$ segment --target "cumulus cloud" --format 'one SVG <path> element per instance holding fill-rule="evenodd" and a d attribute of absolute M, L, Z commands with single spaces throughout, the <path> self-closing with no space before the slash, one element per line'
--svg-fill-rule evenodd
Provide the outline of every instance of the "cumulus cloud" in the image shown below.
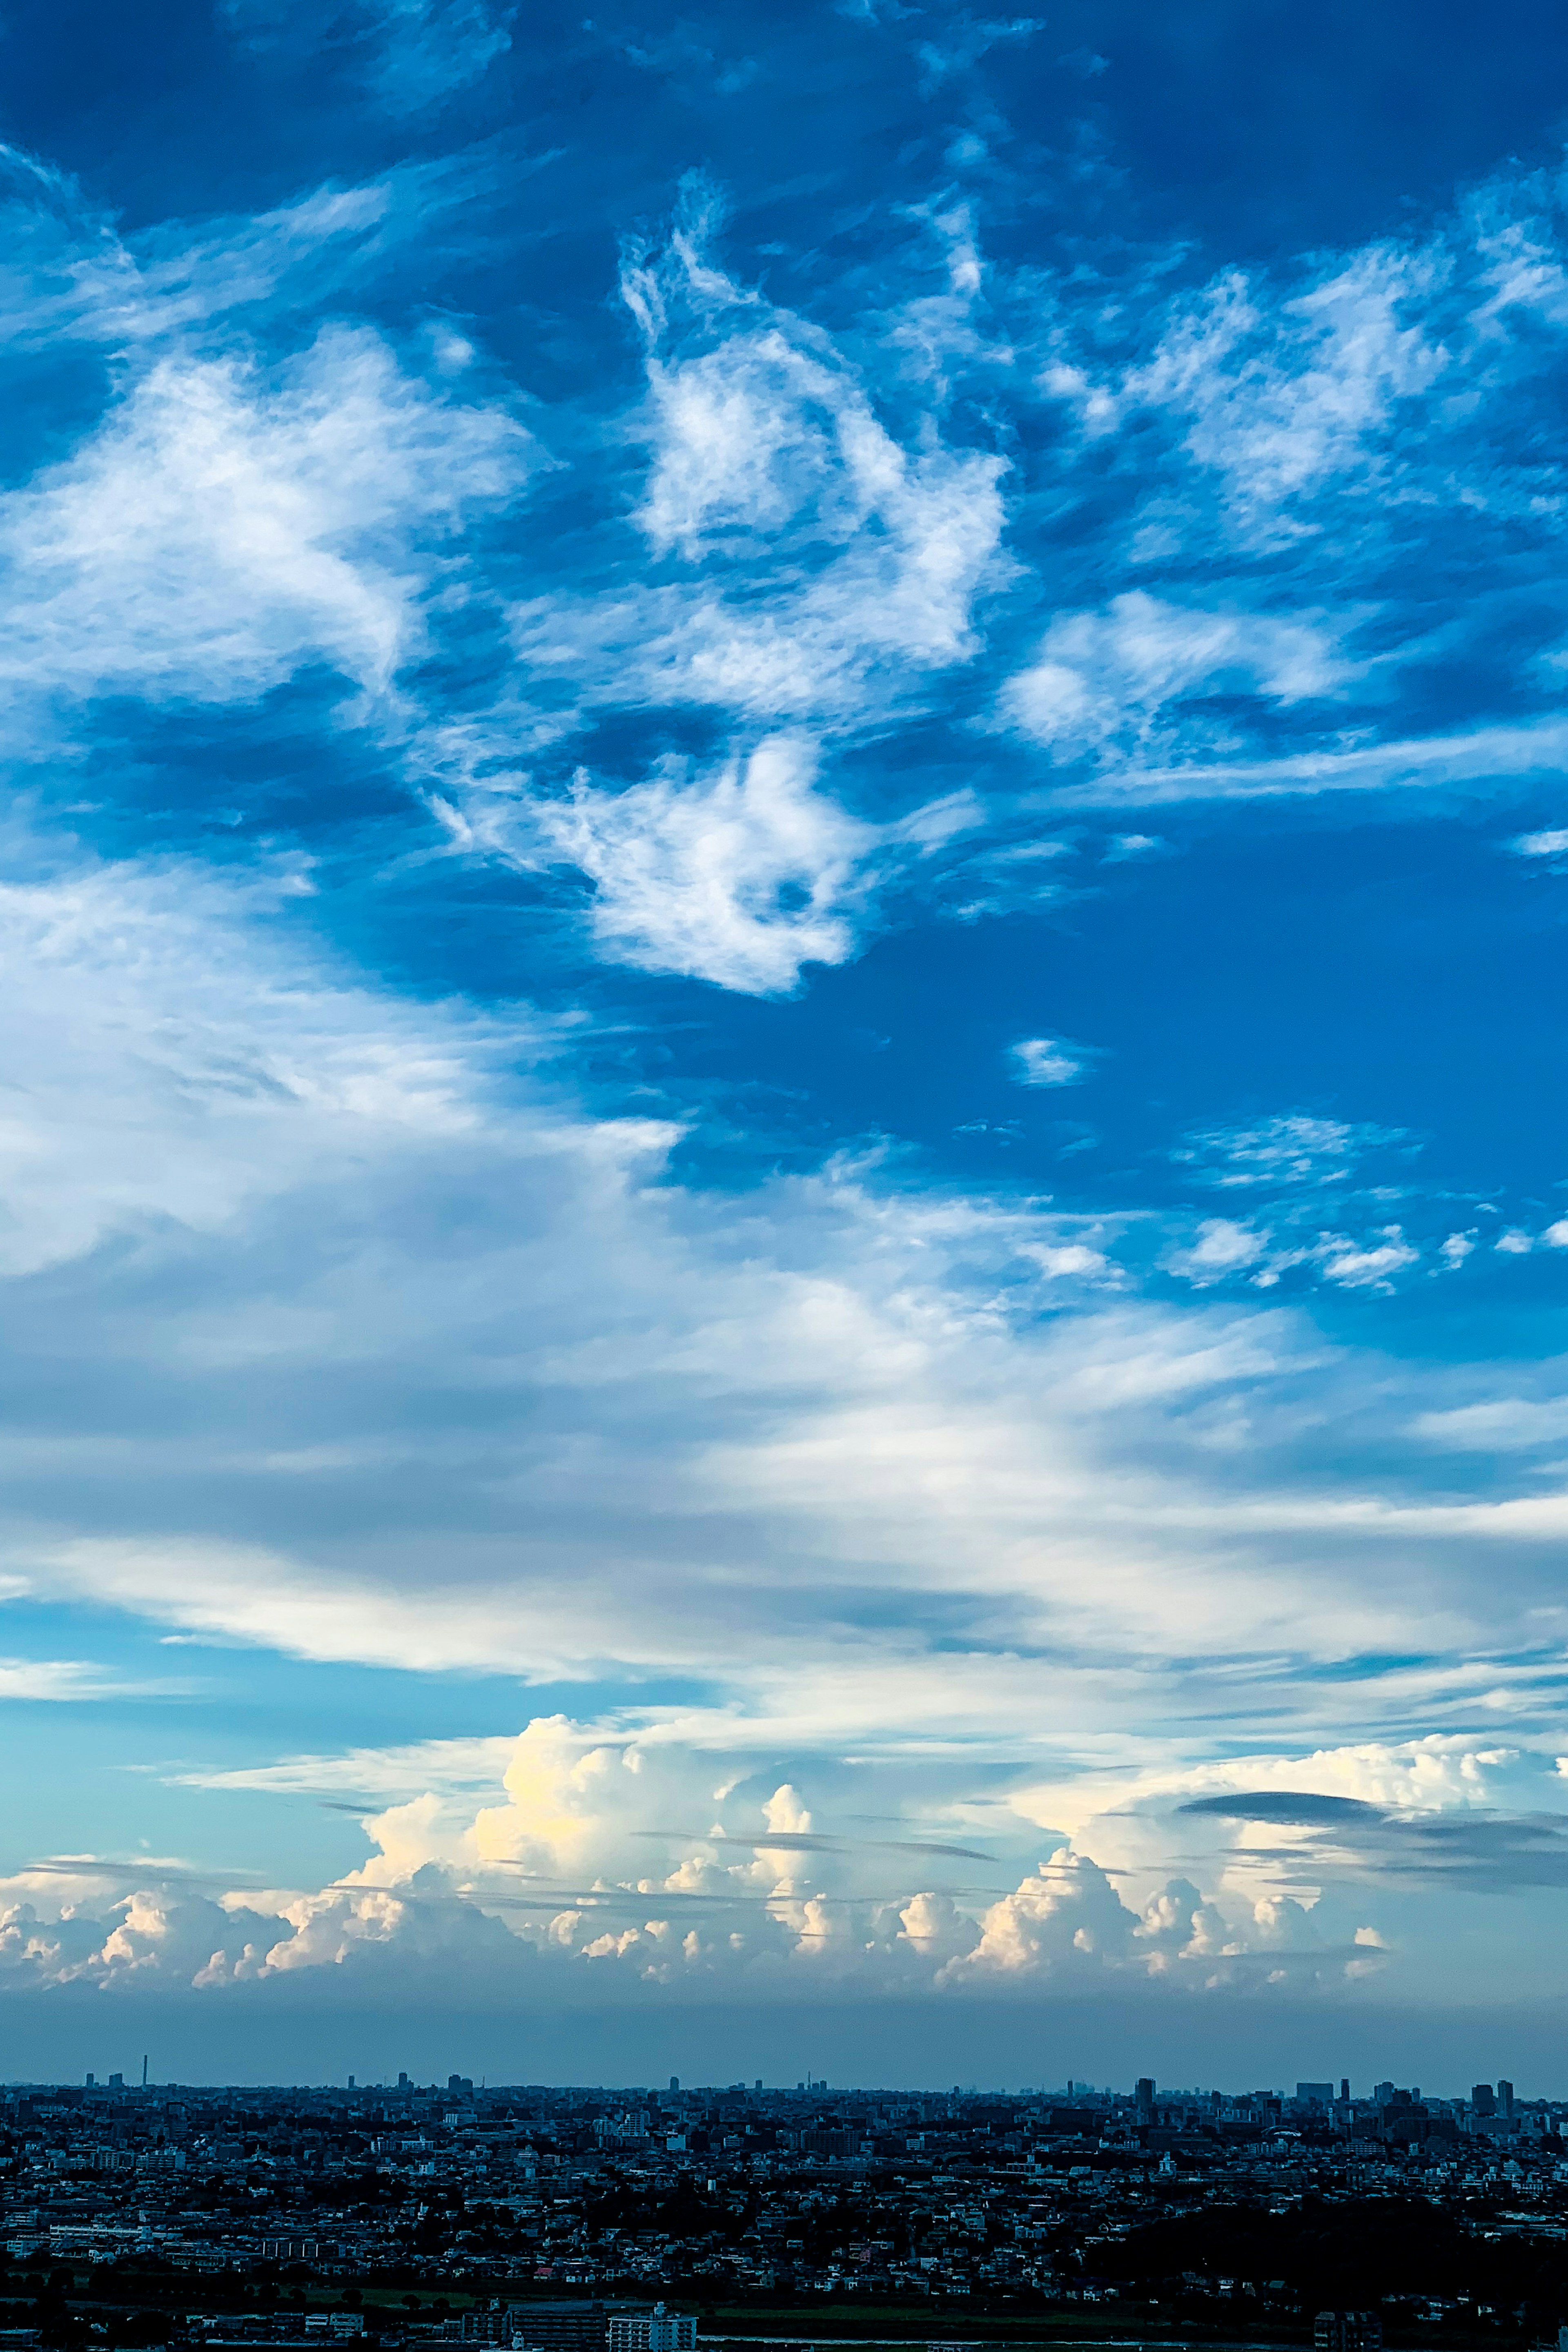
<path fill-rule="evenodd" d="M 1000 1857 L 953 1886 L 921 1879 L 934 1858 L 984 1860 L 956 1843 L 813 1832 L 817 1812 L 789 1782 L 773 1788 L 755 1754 L 729 1758 L 715 1803 L 726 1826 L 690 1832 L 648 1826 L 711 1777 L 716 1763 L 654 1725 L 614 1734 L 557 1717 L 535 1719 L 514 1743 L 500 1805 L 456 1807 L 427 1795 L 366 1820 L 376 1853 L 362 1868 L 317 1891 L 193 1888 L 179 1869 L 153 1869 L 117 1895 L 118 1867 L 90 1861 L 33 1868 L 0 1886 L 0 1990 L 89 1981 L 109 1991 L 186 1984 L 202 1995 L 245 1999 L 321 1969 L 355 1987 L 392 1973 L 415 1989 L 456 1967 L 471 1996 L 531 1984 L 535 1997 L 809 1996 L 826 1980 L 850 1997 L 902 1989 L 961 1996 L 1049 1984 L 1070 1993 L 1114 1979 L 1131 1990 L 1175 1979 L 1199 1991 L 1274 1980 L 1280 1954 L 1295 1954 L 1308 1979 L 1342 1982 L 1356 1945 L 1378 1939 L 1363 1924 L 1354 1940 L 1332 1906 L 1289 1890 L 1308 1845 L 1272 1856 L 1254 1846 L 1228 1896 L 1206 1896 L 1191 1876 L 1161 1874 L 1149 1855 L 1109 1870 L 1079 1845 L 1057 1839 L 1014 1879 Z M 1115 1822 L 1209 1822 L 1215 1874 L 1249 1824 L 1315 1832 L 1353 1815 L 1364 1846 L 1393 1817 L 1373 1803 L 1262 1790 L 1178 1801 L 1179 1782 L 1142 1790 L 1099 1824 L 1117 1843 Z M 1475 1866 L 1459 1824 L 1440 1811 L 1447 1793 L 1428 1773 L 1423 1853 L 1459 1873 Z M 1308 1779 L 1333 1759 L 1300 1761 Z M 1517 1828 L 1507 1852 L 1524 1853 Z"/>
<path fill-rule="evenodd" d="M 1076 1852 L 1093 1852 L 1119 1888 L 1143 1887 L 1145 1931 L 1169 1899 L 1156 1891 L 1178 1854 L 1190 1873 L 1189 1897 L 1203 1906 L 1202 1948 L 1216 1954 L 1280 1950 L 1310 1956 L 1354 1982 L 1358 1948 L 1380 1954 L 1376 1966 L 1401 1969 L 1407 1990 L 1439 1974 L 1470 1976 L 1479 1995 L 1493 1960 L 1482 1906 L 1504 1889 L 1561 1884 L 1568 1865 L 1568 1820 L 1549 1748 L 1490 1742 L 1469 1732 L 1284 1753 L 1264 1749 L 1220 1760 L 1102 1772 L 1016 1792 L 1013 1801 L 1030 1818 L 1070 1822 Z M 1431 1897 L 1441 1893 L 1447 1952 L 1438 1958 Z M 1521 1968 L 1540 1977 L 1542 1956 L 1521 1953 Z M 1468 1916 L 1457 1897 L 1481 1898 Z"/>
<path fill-rule="evenodd" d="M 349 1999 L 360 1999 L 377 1979 L 405 1997 L 434 1996 L 459 1971 L 469 1982 L 515 1990 L 532 1956 L 527 1942 L 509 1934 L 501 1922 L 460 1897 L 439 1871 L 422 1871 L 395 1892 L 331 1889 L 310 1894 L 202 1895 L 153 1883 L 117 1896 L 101 1874 L 86 1867 L 68 1897 L 15 1899 L 16 1882 L 0 1891 L 0 1994 L 86 1984 L 106 1992 L 193 1990 L 201 1995 L 245 1998 L 309 1971 L 345 1977 Z"/>

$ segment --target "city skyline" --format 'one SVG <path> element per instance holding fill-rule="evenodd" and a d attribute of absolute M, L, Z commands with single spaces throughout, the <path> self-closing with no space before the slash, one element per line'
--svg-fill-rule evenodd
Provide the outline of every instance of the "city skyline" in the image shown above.
<path fill-rule="evenodd" d="M 67 0 L 8 16 L 0 113 L 0 672 L 7 802 L 0 845 L 0 2074 L 332 2072 L 593 2078 L 1094 2075 L 1456 2080 L 1477 2064 L 1568 2095 L 1560 2020 L 1568 1911 L 1567 595 L 1568 204 L 1561 23 L 1542 0 L 1280 10 L 1268 0 L 1078 0 L 996 22 L 945 0 L 721 0 L 602 16 L 479 0 L 162 0 L 154 19 Z"/>
<path fill-rule="evenodd" d="M 927 2084 L 917 2090 L 900 2085 L 803 2078 L 793 2084 L 759 2078 L 725 2083 L 685 2082 L 674 2075 L 665 2084 L 553 2084 L 476 2080 L 455 2073 L 424 2082 L 401 2070 L 395 2078 L 302 2083 L 161 2081 L 147 2074 L 145 2059 L 142 2075 L 128 2082 L 121 2070 L 100 2079 L 89 2069 L 80 2084 L 9 2078 L 4 2087 L 15 2091 L 149 2092 L 162 2097 L 182 2091 L 243 2097 L 251 2090 L 281 2093 L 296 2091 L 374 2098 L 494 2095 L 500 2099 L 547 2090 L 582 2097 L 634 2096 L 647 2100 L 728 2097 L 807 2098 L 911 2096 L 931 2100 L 967 2099 L 1127 2105 L 1140 2110 L 1163 2104 L 1202 2101 L 1242 2105 L 1261 2096 L 1304 2113 L 1352 2106 L 1369 2108 L 1422 2103 L 1481 2117 L 1510 2116 L 1519 2109 L 1563 2105 L 1550 2095 L 1522 2092 L 1508 2078 L 1473 2084 L 1467 2094 L 1397 2085 L 1389 2078 L 1358 2093 L 1349 2078 L 1296 2081 L 1293 2091 L 1284 2084 L 1239 2088 L 1160 2084 L 1153 2077 L 1133 2077 L 1129 2083 L 1100 2084 L 1069 2077 L 1061 2084 L 1024 2084 L 995 2086 Z"/>
<path fill-rule="evenodd" d="M 0 2154 L 10 2198 L 0 2262 L 10 2340 L 67 2346 L 90 2330 L 125 2343 L 291 2344 L 340 2336 L 393 2347 L 459 2340 L 534 2352 L 677 2352 L 765 2341 L 973 2346 L 977 2340 L 1074 2342 L 1107 2322 L 1147 2343 L 1249 2341 L 1353 2352 L 1444 2341 L 1467 2352 L 1551 2344 L 1568 2300 L 1568 2109 L 1494 2114 L 1423 2106 L 1384 2084 L 1376 2107 L 1348 2112 L 1305 2083 L 1295 2098 L 1166 2093 L 1145 2078 L 1131 2098 L 877 2094 L 743 2084 L 611 2092 L 477 2084 L 454 2074 L 445 2086 L 153 2088 L 0 2088 Z"/>

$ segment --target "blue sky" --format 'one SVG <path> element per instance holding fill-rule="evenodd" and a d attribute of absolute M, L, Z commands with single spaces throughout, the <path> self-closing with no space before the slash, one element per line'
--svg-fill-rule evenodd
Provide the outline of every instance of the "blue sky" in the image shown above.
<path fill-rule="evenodd" d="M 18 7 L 4 19 L 0 693 L 5 700 L 0 1092 L 0 1678 L 11 1816 L 0 1864 L 0 2010 L 39 2064 L 281 2077 L 392 2068 L 654 2079 L 664 2070 L 1028 2081 L 1176 2070 L 1552 2074 L 1568 1857 L 1565 1012 L 1568 210 L 1549 11 L 1071 5 L 1036 20 L 888 4 L 582 16 L 470 0 L 225 0 L 139 15 Z"/>

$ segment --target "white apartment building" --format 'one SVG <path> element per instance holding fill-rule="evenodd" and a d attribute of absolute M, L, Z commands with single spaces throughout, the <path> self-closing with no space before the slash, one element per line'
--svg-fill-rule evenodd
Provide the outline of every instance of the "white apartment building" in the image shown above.
<path fill-rule="evenodd" d="M 607 2352 L 695 2352 L 697 2335 L 696 2317 L 670 2313 L 661 2302 L 649 2313 L 629 2315 L 611 2315 L 608 2320 Z"/>

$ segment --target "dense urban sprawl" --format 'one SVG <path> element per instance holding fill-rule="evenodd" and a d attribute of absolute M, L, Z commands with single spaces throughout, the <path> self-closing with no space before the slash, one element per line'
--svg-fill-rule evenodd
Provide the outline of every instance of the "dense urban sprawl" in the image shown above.
<path fill-rule="evenodd" d="M 1300 2084 L 1289 2094 L 1066 2088 L 1004 2095 L 835 2093 L 825 2084 L 621 2090 L 416 2085 L 404 2075 L 394 2087 L 219 2089 L 130 2084 L 16 2087 L 0 2095 L 1 2345 L 465 2340 L 563 2352 L 689 2352 L 694 2341 L 967 2343 L 995 2341 L 1306 2343 L 1354 2352 L 1376 2343 L 1551 2343 L 1568 2312 L 1568 2107 L 1519 2100 L 1505 2082 L 1447 2101 L 1386 2083 L 1354 2099 L 1348 2083 Z"/>

